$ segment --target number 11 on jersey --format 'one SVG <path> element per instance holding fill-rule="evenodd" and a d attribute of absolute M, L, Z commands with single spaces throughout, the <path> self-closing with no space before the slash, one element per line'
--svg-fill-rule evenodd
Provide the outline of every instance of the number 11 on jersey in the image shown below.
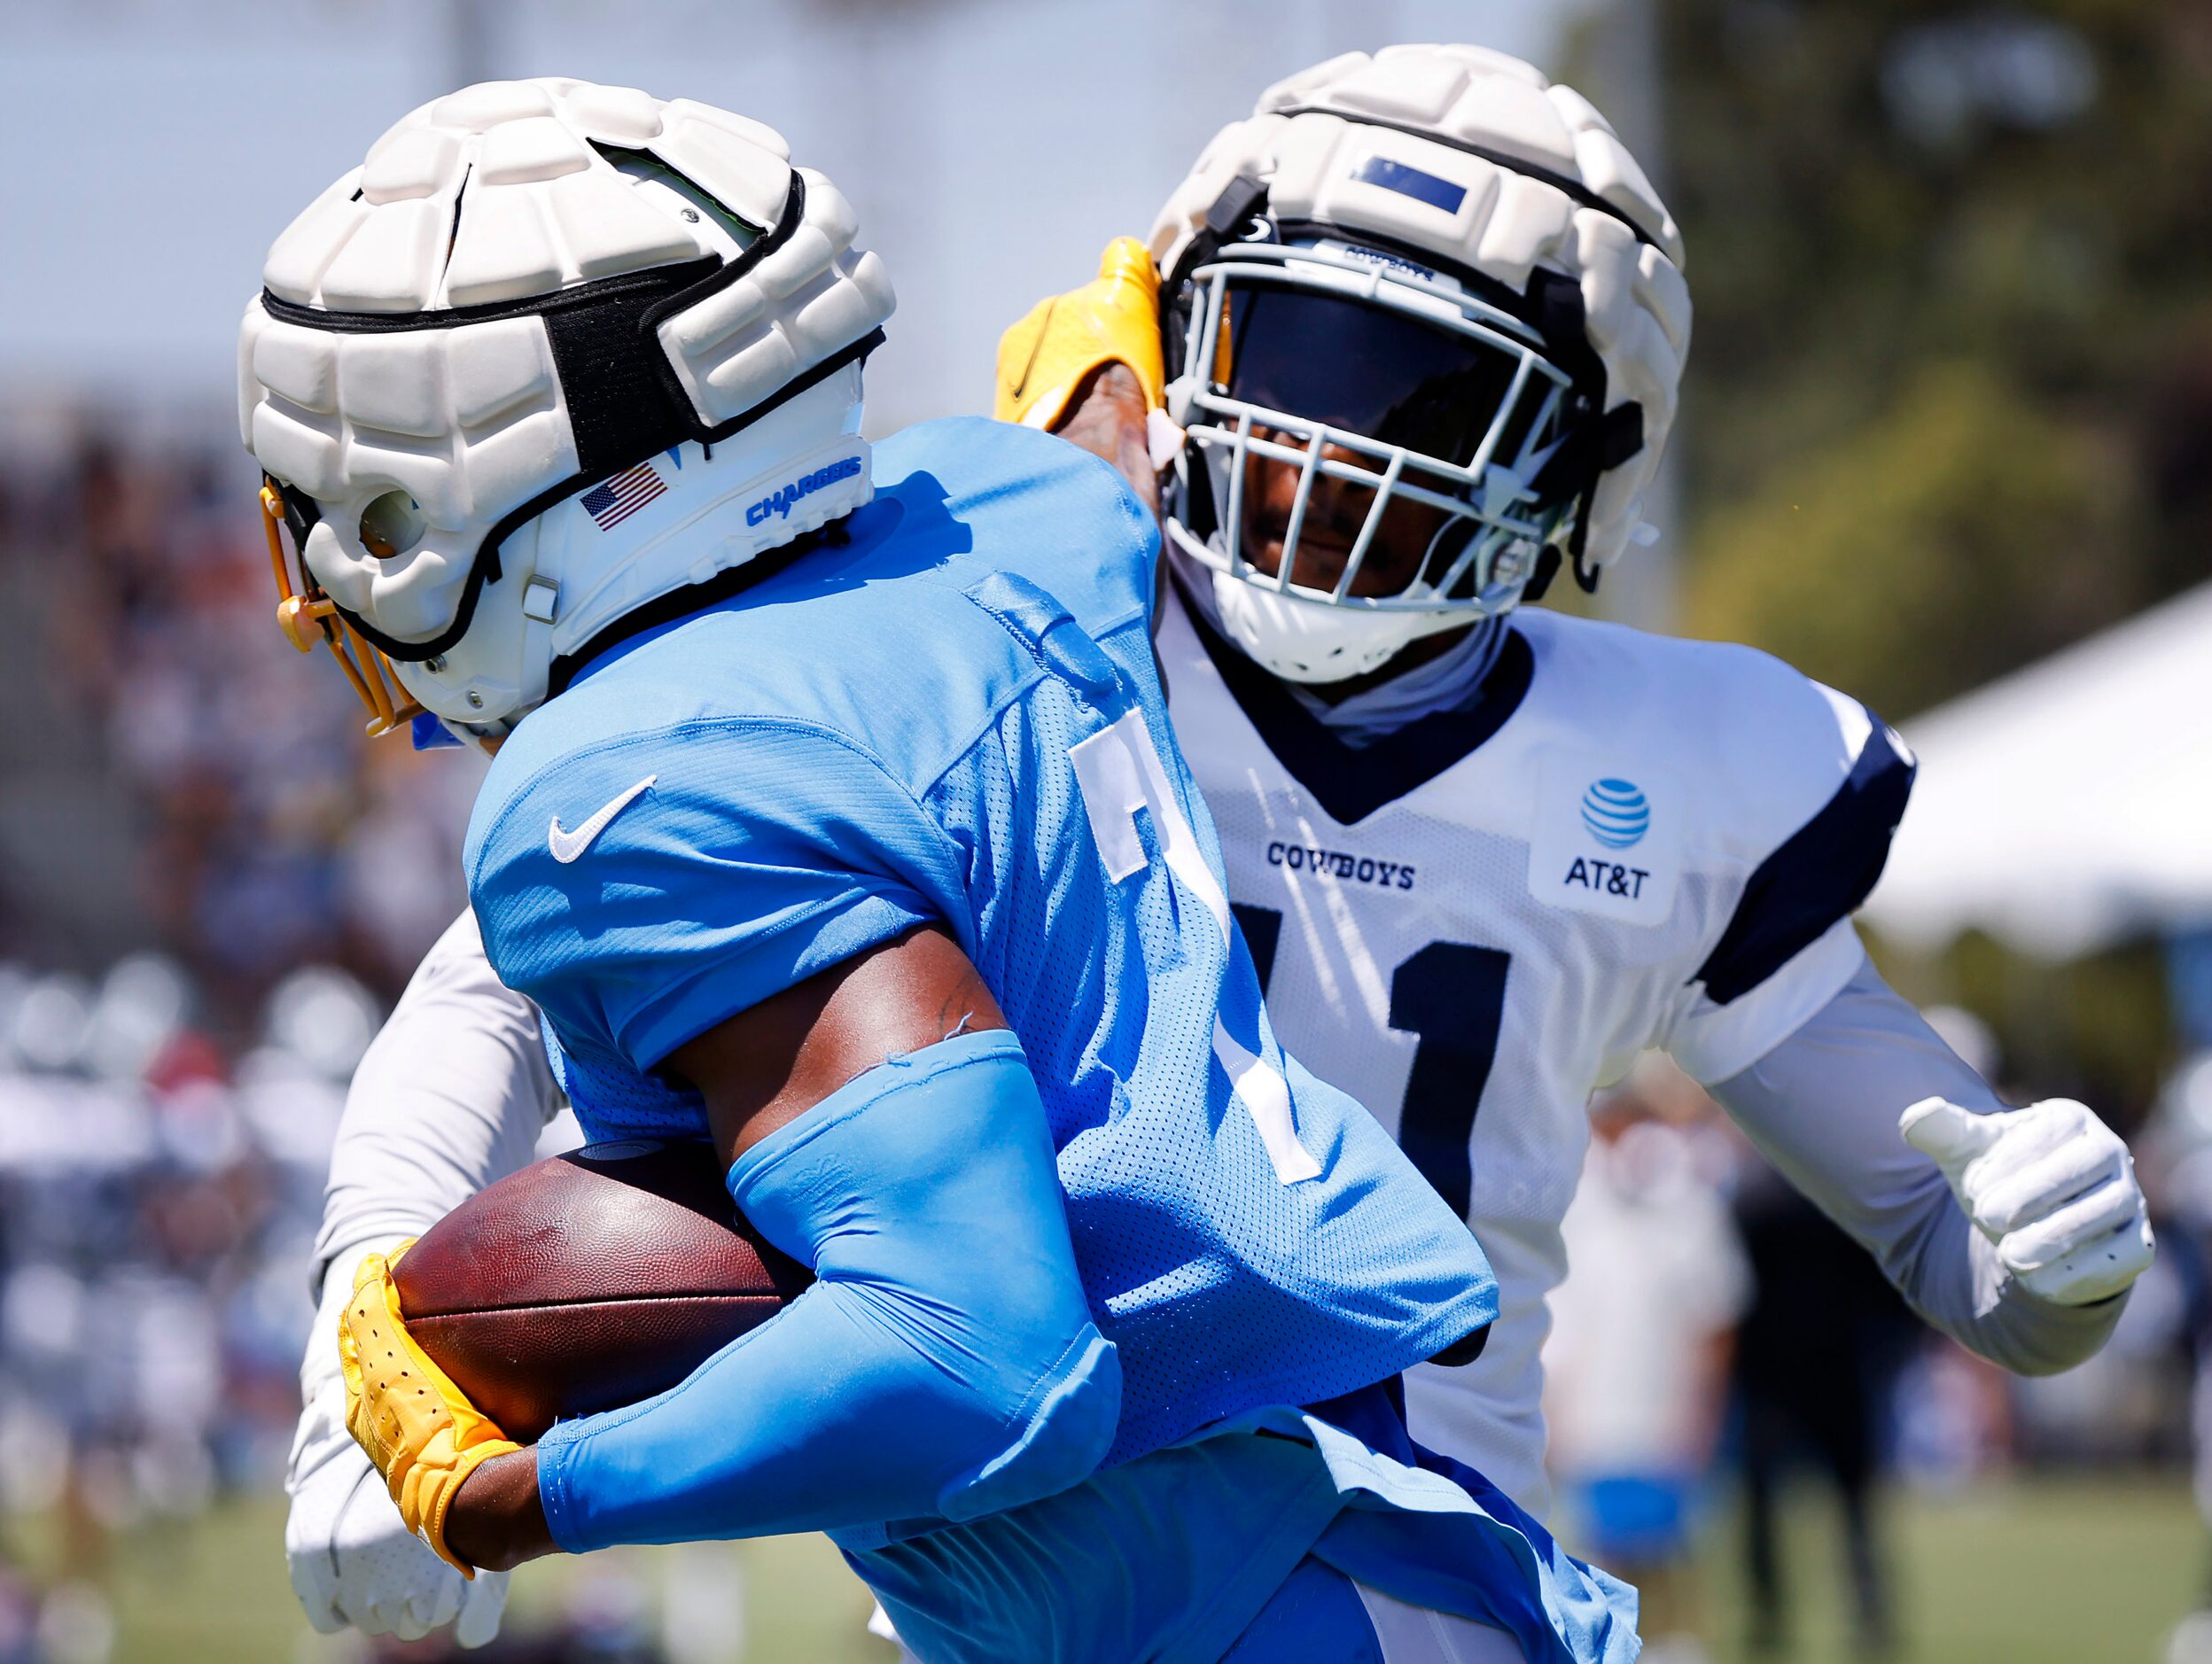
<path fill-rule="evenodd" d="M 1414 1035 L 1418 1042 L 1404 1093 L 1398 1137 L 1403 1150 L 1441 1196 L 1464 1218 L 1470 1204 L 1471 1172 L 1469 1147 L 1472 1128 L 1499 1042 L 1511 955 L 1501 950 L 1452 942 L 1433 942 L 1398 965 L 1391 976 L 1389 1022 L 1393 1029 Z M 1281 911 L 1237 902 L 1231 908 L 1247 939 L 1265 994 L 1269 984 L 1282 924 Z"/>

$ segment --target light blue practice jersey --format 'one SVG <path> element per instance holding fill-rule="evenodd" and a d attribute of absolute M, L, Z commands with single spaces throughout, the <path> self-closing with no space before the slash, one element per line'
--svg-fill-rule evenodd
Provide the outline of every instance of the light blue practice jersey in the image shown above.
<path fill-rule="evenodd" d="M 1267 1023 L 1250 955 L 1229 920 L 1213 826 L 1173 744 L 1149 635 L 1157 531 L 1112 469 L 1055 438 L 967 418 L 910 429 L 876 449 L 877 498 L 851 520 L 849 543 L 814 551 L 735 598 L 620 644 L 519 727 L 495 759 L 469 832 L 468 876 L 489 955 L 504 981 L 541 1006 L 578 1116 L 590 1137 L 704 1131 L 699 1101 L 651 1072 L 678 1046 L 763 999 L 923 921 L 947 927 L 973 960 L 1020 1039 L 1048 1108 L 1079 1266 L 1097 1325 L 1120 1351 L 1124 1407 L 1109 1466 L 1252 1409 L 1332 1399 L 1419 1363 L 1495 1317 L 1495 1286 L 1474 1239 L 1364 1109 L 1288 1059 Z"/>
<path fill-rule="evenodd" d="M 1027 430 L 962 419 L 913 429 L 876 449 L 877 499 L 851 519 L 849 543 L 814 550 L 736 598 L 622 643 L 520 727 L 498 756 L 479 802 L 466 851 L 472 897 L 494 966 L 543 1009 L 557 1066 L 590 1137 L 702 1132 L 701 1104 L 652 1073 L 671 1051 L 741 1009 L 919 923 L 940 923 L 962 943 L 1011 1023 L 1043 1100 L 1086 1302 L 1120 1362 L 1120 1420 L 1102 1468 L 1040 1502 L 953 1525 L 887 1522 L 833 1534 L 931 1660 L 1198 1664 L 1217 1660 L 1307 1555 L 1389 1593 L 1507 1627 L 1534 1660 L 1621 1664 L 1635 1656 L 1632 1591 L 1569 1560 L 1541 1529 L 1474 1475 L 1427 1470 L 1375 1386 L 1495 1317 L 1495 1281 L 1468 1231 L 1363 1108 L 1287 1058 L 1267 1023 L 1250 952 L 1230 921 L 1213 827 L 1172 739 L 1149 633 L 1157 532 L 1112 470 L 1069 445 Z M 565 1430 L 570 1449 L 592 1445 L 594 1417 Z"/>

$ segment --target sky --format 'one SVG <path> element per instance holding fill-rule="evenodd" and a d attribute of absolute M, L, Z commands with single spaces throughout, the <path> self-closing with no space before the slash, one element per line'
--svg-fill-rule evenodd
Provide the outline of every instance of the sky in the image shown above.
<path fill-rule="evenodd" d="M 229 408 L 236 324 L 272 237 L 399 115 L 466 78 L 563 74 L 717 103 L 777 126 L 801 162 L 826 171 L 857 205 L 865 242 L 887 260 L 901 305 L 869 373 L 870 429 L 880 433 L 927 416 L 985 408 L 996 334 L 1038 298 L 1085 281 L 1110 236 L 1142 233 L 1205 140 L 1277 78 L 1336 52 L 1403 40 L 1470 39 L 1548 64 L 1583 0 L 793 0 L 611 4 L 544 0 L 526 8 L 479 0 L 321 0 L 280 6 L 219 0 L 77 0 L 12 16 L 0 68 L 0 138 L 16 164 L 0 174 L 7 258 L 0 262 L 0 401 L 98 400 L 174 412 Z"/>

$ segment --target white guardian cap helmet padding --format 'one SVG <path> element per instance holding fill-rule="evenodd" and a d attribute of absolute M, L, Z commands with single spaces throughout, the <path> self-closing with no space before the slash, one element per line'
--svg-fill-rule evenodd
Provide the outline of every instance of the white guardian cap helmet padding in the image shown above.
<path fill-rule="evenodd" d="M 1164 272 L 1169 413 L 1187 433 L 1166 495 L 1167 532 L 1180 557 L 1211 571 L 1210 610 L 1237 644 L 1280 677 L 1327 681 L 1375 670 L 1415 638 L 1499 613 L 1545 585 L 1563 548 L 1586 587 L 1628 544 L 1671 424 L 1691 325 L 1678 230 L 1635 162 L 1590 104 L 1521 61 L 1476 47 L 1420 45 L 1340 56 L 1267 89 L 1251 117 L 1221 130 L 1162 212 L 1151 240 Z M 1321 586 L 1298 567 L 1300 522 L 1318 478 L 1369 487 L 1375 494 L 1341 574 Z M 1398 594 L 1351 594 L 1388 506 L 1415 502 L 1447 517 L 1418 571 Z M 1255 567 L 1242 544 L 1246 463 L 1256 456 L 1301 470 L 1276 572 Z"/>
<path fill-rule="evenodd" d="M 292 531 L 302 570 L 296 595 L 274 541 L 286 629 L 304 649 L 323 639 L 347 664 L 383 728 L 410 711 L 374 696 L 384 660 L 422 706 L 484 738 L 501 733 L 547 696 L 549 670 L 632 610 L 751 560 L 862 505 L 873 493 L 860 425 L 861 367 L 895 304 L 881 260 L 854 247 L 856 220 L 845 198 L 820 174 L 791 167 L 785 141 L 766 126 L 710 106 L 568 79 L 479 84 L 424 105 L 398 123 L 276 239 L 240 331 L 241 435 L 269 478 L 264 502 Z M 708 539 L 671 536 L 726 504 Z"/>

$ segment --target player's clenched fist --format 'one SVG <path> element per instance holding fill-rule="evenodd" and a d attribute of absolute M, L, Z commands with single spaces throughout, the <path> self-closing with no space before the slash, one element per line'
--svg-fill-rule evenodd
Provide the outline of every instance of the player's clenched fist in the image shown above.
<path fill-rule="evenodd" d="M 2154 1245 L 2143 1196 L 2125 1144 L 2086 1107 L 2071 1100 L 2047 1100 L 2018 1110 L 1974 1115 L 1938 1097 L 1912 1104 L 1902 1115 L 1899 1128 L 1908 1143 L 1936 1161 L 1970 1220 L 1996 1245 L 2000 1260 L 2029 1292 L 2052 1303 L 2077 1307 L 2108 1298 L 2126 1289 L 2151 1263 Z"/>
<path fill-rule="evenodd" d="M 409 1529 L 419 1535 L 439 1555 L 472 1578 L 476 1573 L 446 1546 L 448 1512 L 464 1479 L 486 1460 L 522 1448 L 479 1411 L 409 1337 L 390 1270 L 411 1243 L 411 1239 L 386 1256 L 372 1253 L 361 1261 L 340 1326 L 339 1344 L 347 1401 L 347 1427 L 381 1473 Z"/>

